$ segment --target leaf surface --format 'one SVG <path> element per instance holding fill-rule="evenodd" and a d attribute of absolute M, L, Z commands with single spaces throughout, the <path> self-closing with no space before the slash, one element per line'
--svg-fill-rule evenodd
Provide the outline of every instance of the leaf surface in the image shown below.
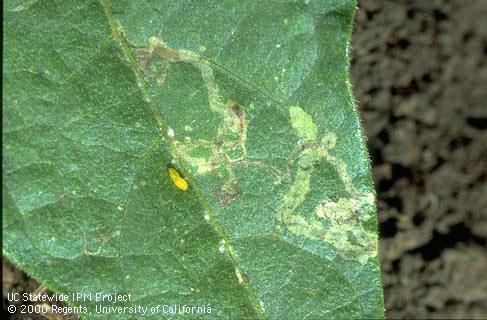
<path fill-rule="evenodd" d="M 114 1 L 86 2 L 12 1 L 5 4 L 3 160 L 4 255 L 57 292 L 93 294 L 87 301 L 71 301 L 71 305 L 87 307 L 78 313 L 90 320 L 108 316 L 97 311 L 100 306 L 143 307 L 161 306 L 160 312 L 144 314 L 148 318 L 161 319 L 162 306 L 183 305 L 204 307 L 203 318 L 258 319 L 375 318 L 384 317 L 377 253 L 377 236 L 374 197 L 368 158 L 348 79 L 348 47 L 356 2 L 347 0 L 297 2 L 293 1 Z M 114 304 L 95 300 L 95 294 L 131 294 L 131 300 Z M 109 319 L 139 318 L 133 308 L 110 314 Z"/>

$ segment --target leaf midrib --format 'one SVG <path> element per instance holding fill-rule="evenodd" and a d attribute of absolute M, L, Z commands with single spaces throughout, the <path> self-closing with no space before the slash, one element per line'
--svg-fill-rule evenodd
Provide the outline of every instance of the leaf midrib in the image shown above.
<path fill-rule="evenodd" d="M 111 5 L 109 0 L 99 0 L 103 8 L 114 38 L 120 45 L 136 77 L 139 87 L 144 98 L 151 108 L 155 118 L 163 132 L 167 132 L 167 126 L 155 102 L 149 93 L 148 86 L 140 72 L 127 40 L 121 28 L 122 27 L 114 18 L 111 9 Z M 189 169 L 186 167 L 173 143 L 168 138 L 164 137 L 170 147 L 173 157 L 177 159 L 185 175 L 191 182 L 194 187 L 193 189 L 198 199 L 205 210 L 209 217 L 209 223 L 224 243 L 225 248 L 229 255 L 236 269 L 243 271 L 231 245 L 228 237 L 222 227 L 216 220 L 208 201 L 196 182 Z M 248 299 L 261 319 L 266 319 L 268 318 L 264 310 L 258 301 L 255 290 L 244 276 L 242 285 L 245 289 L 248 295 Z"/>

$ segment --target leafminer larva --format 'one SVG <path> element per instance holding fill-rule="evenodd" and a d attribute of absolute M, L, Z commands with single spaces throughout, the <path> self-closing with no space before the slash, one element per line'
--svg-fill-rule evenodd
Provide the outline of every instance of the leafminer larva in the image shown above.
<path fill-rule="evenodd" d="M 171 180 L 175 186 L 179 189 L 184 191 L 188 191 L 189 187 L 189 185 L 186 179 L 184 179 L 177 169 L 173 167 L 170 165 L 168 165 L 168 174 Z"/>

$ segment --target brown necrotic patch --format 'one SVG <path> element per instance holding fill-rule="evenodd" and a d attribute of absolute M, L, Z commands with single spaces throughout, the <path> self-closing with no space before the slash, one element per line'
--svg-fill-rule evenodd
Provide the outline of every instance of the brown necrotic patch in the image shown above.
<path fill-rule="evenodd" d="M 222 207 L 225 208 L 227 207 L 239 197 L 242 193 L 240 187 L 240 186 L 236 180 L 230 180 L 226 183 L 225 183 L 221 189 L 214 192 L 214 194 L 219 201 Z"/>
<path fill-rule="evenodd" d="M 137 63 L 141 71 L 145 73 L 148 77 L 155 80 L 158 85 L 163 85 L 167 76 L 167 73 L 170 68 L 171 62 L 163 53 L 162 51 L 154 48 L 148 49 L 139 49 L 136 54 Z"/>

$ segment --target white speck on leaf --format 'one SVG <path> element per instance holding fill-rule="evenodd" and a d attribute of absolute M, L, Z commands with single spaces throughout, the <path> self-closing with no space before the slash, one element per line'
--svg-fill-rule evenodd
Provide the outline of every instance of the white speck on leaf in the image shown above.
<path fill-rule="evenodd" d="M 225 251 L 225 245 L 224 247 L 225 243 L 225 240 L 221 240 L 219 248 L 219 251 L 220 253 L 224 253 Z"/>
<path fill-rule="evenodd" d="M 244 282 L 243 279 L 242 275 L 239 269 L 237 267 L 235 270 L 235 273 L 238 279 L 239 283 L 243 283 Z"/>
<path fill-rule="evenodd" d="M 12 10 L 14 12 L 18 12 L 23 11 L 28 9 L 34 4 L 38 1 L 36 0 L 27 0 L 29 1 L 25 1 L 23 4 L 19 5 Z"/>

